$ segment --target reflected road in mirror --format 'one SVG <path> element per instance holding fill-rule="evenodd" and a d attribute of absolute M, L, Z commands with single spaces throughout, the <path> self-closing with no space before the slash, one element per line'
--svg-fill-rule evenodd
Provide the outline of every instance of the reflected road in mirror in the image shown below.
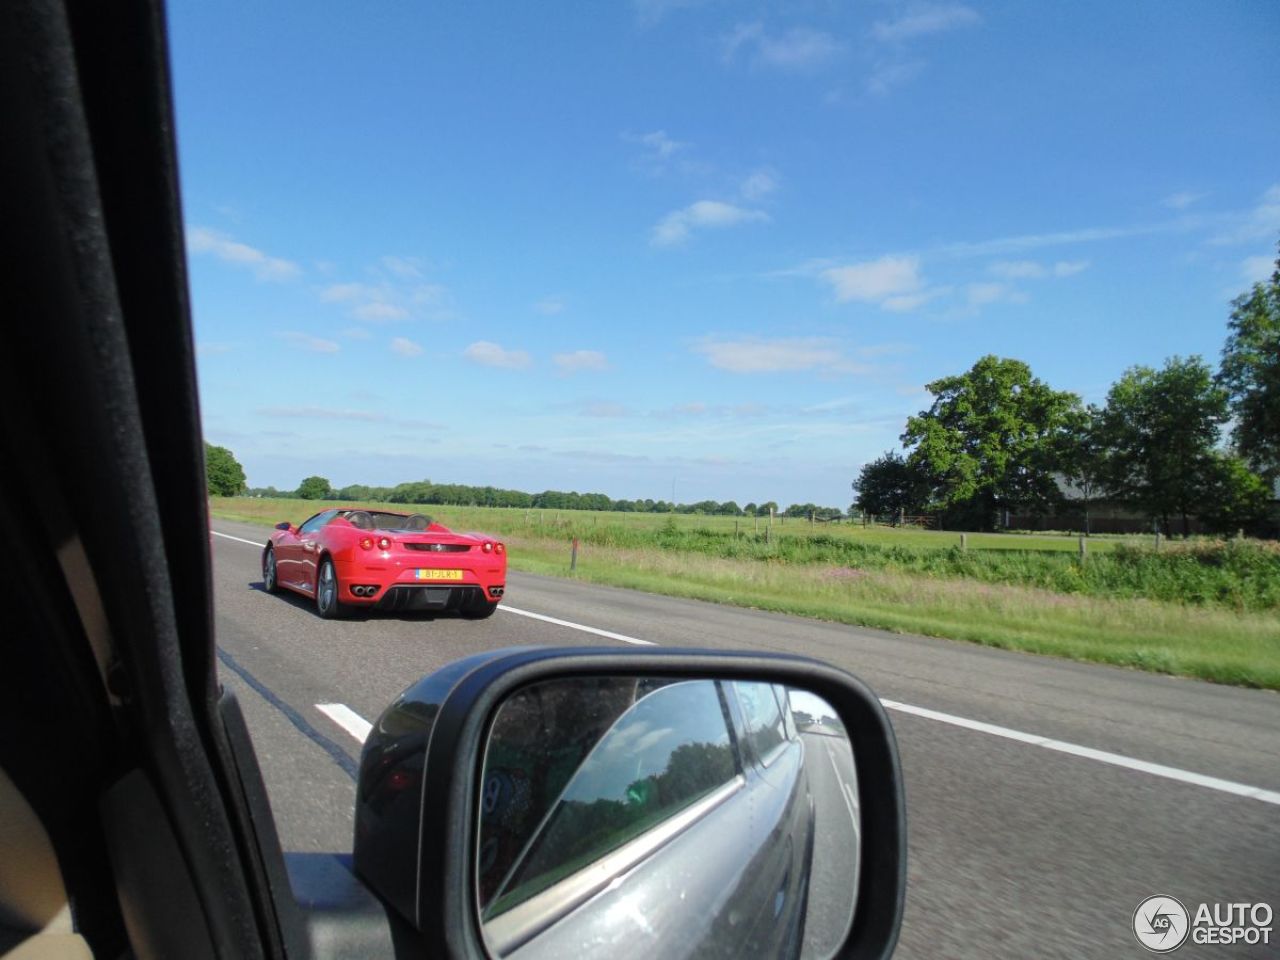
<path fill-rule="evenodd" d="M 742 956 L 827 957 L 842 944 L 850 925 L 858 867 L 858 794 L 849 742 L 834 709 L 811 693 L 758 681 L 615 676 L 562 678 L 522 688 L 498 707 L 488 731 L 481 774 L 475 857 L 476 907 L 489 953 L 505 957 L 737 957 Z"/>

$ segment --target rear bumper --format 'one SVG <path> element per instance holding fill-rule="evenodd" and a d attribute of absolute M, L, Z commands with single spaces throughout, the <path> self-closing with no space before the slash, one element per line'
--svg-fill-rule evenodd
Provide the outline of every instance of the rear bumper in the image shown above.
<path fill-rule="evenodd" d="M 477 586 L 404 585 L 399 583 L 380 593 L 373 605 L 374 609 L 392 611 L 458 611 L 478 602 L 482 598 L 497 604 L 499 597 L 486 596 L 487 591 Z"/>
<path fill-rule="evenodd" d="M 378 609 L 399 610 L 424 610 L 457 609 L 482 597 L 492 603 L 498 602 L 504 594 L 506 564 L 489 562 L 482 564 L 455 562 L 450 568 L 461 571 L 462 580 L 417 580 L 416 571 L 428 567 L 420 561 L 411 565 L 395 557 L 383 557 L 371 562 L 364 561 L 334 560 L 342 602 L 355 606 L 372 606 Z"/>

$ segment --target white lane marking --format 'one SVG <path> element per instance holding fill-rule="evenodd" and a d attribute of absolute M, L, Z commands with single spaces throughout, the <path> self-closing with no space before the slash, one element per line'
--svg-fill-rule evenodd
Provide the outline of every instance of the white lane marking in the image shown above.
<path fill-rule="evenodd" d="M 1213 777 L 1020 731 L 889 700 L 881 699 L 886 708 L 1050 750 L 1181 782 L 1204 787 L 1218 791 L 1280 805 L 1280 793 L 1236 782 Z"/>
<path fill-rule="evenodd" d="M 502 604 L 498 606 L 498 610 L 523 616 L 595 635 L 617 640 L 631 644 L 640 645 L 656 645 L 655 642 L 632 637 L 597 628 L 587 626 L 528 611 Z"/>
<path fill-rule="evenodd" d="M 886 699 L 880 699 L 885 708 L 1046 749 L 1156 776 L 1280 806 L 1280 793 L 1241 783 L 1213 777 L 1021 731 Z M 657 645 L 653 642 L 511 607 L 503 604 L 498 609 L 587 633 L 638 645 Z M 211 530 L 212 534 L 256 546 L 261 544 Z"/>
<path fill-rule="evenodd" d="M 372 728 L 372 724 L 344 704 L 336 703 L 316 704 L 316 708 L 336 723 L 359 742 L 364 743 Z"/>
<path fill-rule="evenodd" d="M 851 800 L 848 786 L 841 777 L 830 744 L 824 741 L 823 745 L 829 758 L 840 794 L 850 814 L 852 826 L 855 834 L 859 834 L 859 827 L 858 818 Z"/>
<path fill-rule="evenodd" d="M 212 535 L 258 547 L 264 547 L 266 542 L 253 541 L 212 530 L 209 531 Z"/>
<path fill-rule="evenodd" d="M 1280 793 L 1232 781 L 1221 779 L 1050 738 L 882 698 L 881 704 L 886 708 L 1047 749 L 1218 791 L 1280 805 Z M 589 633 L 636 644 L 655 645 L 653 641 L 646 641 L 555 618 L 513 608 L 502 605 L 500 609 Z"/>

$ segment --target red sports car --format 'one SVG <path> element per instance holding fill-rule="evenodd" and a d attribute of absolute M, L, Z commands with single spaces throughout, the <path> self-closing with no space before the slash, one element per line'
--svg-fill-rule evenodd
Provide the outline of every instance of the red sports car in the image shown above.
<path fill-rule="evenodd" d="M 361 607 L 391 610 L 457 610 L 465 617 L 484 618 L 493 614 L 504 592 L 507 561 L 504 543 L 479 533 L 458 534 L 422 515 L 346 508 L 322 510 L 298 527 L 286 522 L 277 525 L 262 553 L 263 587 L 272 594 L 284 587 L 315 599 L 317 613 L 324 618 L 339 617 L 352 608 Z"/>

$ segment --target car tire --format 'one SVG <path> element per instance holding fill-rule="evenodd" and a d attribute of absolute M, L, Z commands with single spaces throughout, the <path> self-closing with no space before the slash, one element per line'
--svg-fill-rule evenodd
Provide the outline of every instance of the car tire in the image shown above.
<path fill-rule="evenodd" d="M 279 593 L 280 589 L 278 579 L 278 572 L 273 548 L 268 545 L 263 554 L 262 564 L 263 588 L 265 592 L 273 594 Z"/>
<path fill-rule="evenodd" d="M 321 562 L 318 570 L 315 594 L 316 610 L 321 619 L 336 619 L 342 617 L 346 611 L 340 599 L 340 586 L 332 560 L 326 556 Z"/>
<path fill-rule="evenodd" d="M 461 611 L 463 617 L 475 620 L 486 619 L 492 616 L 498 607 L 498 603 L 488 601 L 482 594 L 478 594 L 462 606 Z"/>

